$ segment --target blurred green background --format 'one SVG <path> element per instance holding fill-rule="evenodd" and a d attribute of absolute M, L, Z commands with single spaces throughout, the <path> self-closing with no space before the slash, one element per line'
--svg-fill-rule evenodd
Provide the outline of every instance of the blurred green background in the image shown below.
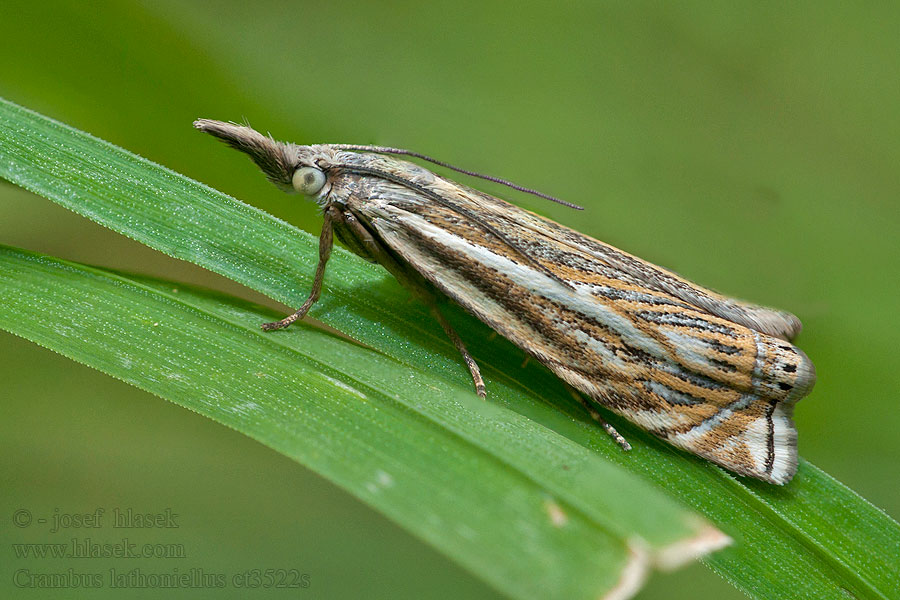
<path fill-rule="evenodd" d="M 192 130 L 195 117 L 243 121 L 288 141 L 374 143 L 407 147 L 540 189 L 588 207 L 584 213 L 476 184 L 723 292 L 795 312 L 806 325 L 798 343 L 816 363 L 820 383 L 796 411 L 801 454 L 895 517 L 900 516 L 900 410 L 900 373 L 896 351 L 900 255 L 900 5 L 860 8 L 841 3 L 727 5 L 721 3 L 459 2 L 210 2 L 153 1 L 108 3 L 6 2 L 0 26 L 0 95 L 103 138 L 242 199 L 315 233 L 320 223 L 315 208 L 270 187 L 246 159 Z M 5 598 L 19 591 L 11 584 L 13 570 L 190 570 L 233 573 L 255 568 L 295 569 L 311 577 L 305 591 L 260 590 L 257 595 L 329 598 L 496 598 L 498 594 L 371 510 L 295 463 L 223 427 L 4 333 L 0 337 L 0 533 L 9 542 L 67 542 L 69 533 L 11 526 L 11 514 L 22 507 L 39 516 L 131 507 L 140 512 L 176 511 L 181 528 L 132 533 L 133 542 L 183 543 L 186 559 L 134 561 L 23 560 L 0 548 L 0 588 Z M 201 283 L 260 301 L 253 293 L 193 266 L 176 262 L 9 184 L 0 182 L 0 242 L 94 264 Z M 653 579 L 639 598 L 743 597 L 706 568 L 699 565 Z M 184 598 L 222 597 L 220 590 L 157 592 Z M 41 597 L 75 597 L 79 590 L 60 590 Z M 108 530 L 97 530 L 96 541 L 111 541 Z M 128 597 L 108 588 L 100 595 Z"/>

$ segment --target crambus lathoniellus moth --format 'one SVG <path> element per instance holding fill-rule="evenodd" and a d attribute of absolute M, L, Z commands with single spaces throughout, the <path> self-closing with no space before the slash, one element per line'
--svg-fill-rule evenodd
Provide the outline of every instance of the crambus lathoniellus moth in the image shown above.
<path fill-rule="evenodd" d="M 504 201 L 448 180 L 419 166 L 390 156 L 403 153 L 448 166 L 418 154 L 389 148 L 345 145 L 297 145 L 278 142 L 248 127 L 200 119 L 193 125 L 248 154 L 274 184 L 286 191 L 298 191 L 316 201 L 324 213 L 319 262 L 310 296 L 298 311 L 279 322 L 263 325 L 266 330 L 282 328 L 303 317 L 318 298 L 334 235 L 352 251 L 383 266 L 426 303 L 464 358 L 480 396 L 486 392 L 478 367 L 436 305 L 435 294 L 444 294 L 549 368 L 575 390 L 665 440 L 735 472 L 781 485 L 792 479 L 797 467 L 796 434 L 792 419 L 794 403 L 809 393 L 815 383 L 815 368 L 803 352 L 788 342 L 802 326 L 791 314 L 735 300 L 696 285 L 664 269 Z M 626 450 L 629 444 L 582 398 L 594 417 Z"/>

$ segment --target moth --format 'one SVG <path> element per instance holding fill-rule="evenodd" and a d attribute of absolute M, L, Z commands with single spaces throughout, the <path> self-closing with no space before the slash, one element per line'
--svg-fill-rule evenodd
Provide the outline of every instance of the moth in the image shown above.
<path fill-rule="evenodd" d="M 286 191 L 301 193 L 319 204 L 324 218 L 319 244 L 319 258 L 311 293 L 299 309 L 279 322 L 263 324 L 265 330 L 280 329 L 303 317 L 319 297 L 335 235 L 350 251 L 381 265 L 425 302 L 463 357 L 480 397 L 486 390 L 477 365 L 437 305 L 443 293 L 551 370 L 572 388 L 597 421 L 627 450 L 630 445 L 595 411 L 596 404 L 609 409 L 677 447 L 700 456 L 734 472 L 776 484 L 788 483 L 797 469 L 796 431 L 792 418 L 794 404 L 810 392 L 816 379 L 813 364 L 791 341 L 801 330 L 801 322 L 791 314 L 733 299 L 694 284 L 672 272 L 528 211 L 395 157 L 405 154 L 554 200 L 550 197 L 496 178 L 478 175 L 413 152 L 391 148 L 340 144 L 300 145 L 279 142 L 246 126 L 203 119 L 193 125 L 249 155 L 273 184 Z"/>

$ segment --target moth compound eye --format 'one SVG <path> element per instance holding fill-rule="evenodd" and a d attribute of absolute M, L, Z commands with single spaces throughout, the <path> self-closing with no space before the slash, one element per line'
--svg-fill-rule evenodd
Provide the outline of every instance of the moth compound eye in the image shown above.
<path fill-rule="evenodd" d="M 326 178 L 325 174 L 319 169 L 312 167 L 303 167 L 296 170 L 292 177 L 292 185 L 295 190 L 300 193 L 309 196 L 317 194 L 325 184 Z"/>

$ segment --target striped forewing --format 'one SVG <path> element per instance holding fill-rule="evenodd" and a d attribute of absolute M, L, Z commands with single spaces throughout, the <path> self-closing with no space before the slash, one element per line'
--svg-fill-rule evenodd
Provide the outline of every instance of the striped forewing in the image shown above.
<path fill-rule="evenodd" d="M 335 178 L 331 199 L 345 205 L 387 246 L 436 287 L 592 399 L 668 441 L 737 472 L 783 484 L 796 470 L 796 435 L 791 418 L 793 404 L 809 392 L 815 379 L 812 364 L 801 351 L 780 338 L 799 332 L 799 322 L 793 315 L 733 300 L 693 284 L 675 274 L 504 201 L 441 178 L 420 167 L 385 157 L 354 154 L 353 158 L 381 170 L 401 174 L 413 187 L 371 176 L 348 174 Z"/>

